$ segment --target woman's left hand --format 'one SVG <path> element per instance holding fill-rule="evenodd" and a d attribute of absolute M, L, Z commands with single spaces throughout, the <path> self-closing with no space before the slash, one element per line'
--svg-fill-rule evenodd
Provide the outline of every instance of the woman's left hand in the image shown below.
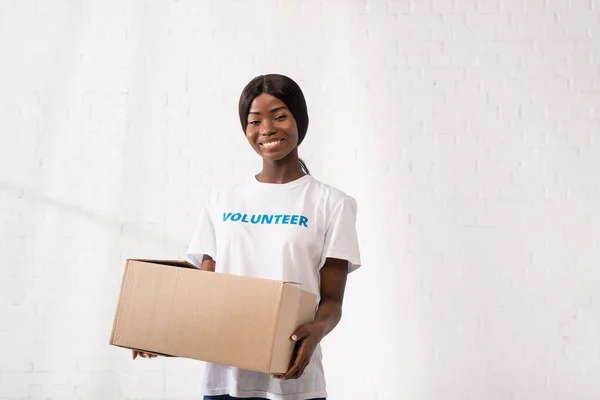
<path fill-rule="evenodd" d="M 323 330 L 317 325 L 313 323 L 302 325 L 302 326 L 295 331 L 291 338 L 293 341 L 297 342 L 297 349 L 295 359 L 286 373 L 279 375 L 274 375 L 274 377 L 282 380 L 297 379 L 303 375 L 305 368 L 309 365 L 313 353 L 322 338 Z"/>

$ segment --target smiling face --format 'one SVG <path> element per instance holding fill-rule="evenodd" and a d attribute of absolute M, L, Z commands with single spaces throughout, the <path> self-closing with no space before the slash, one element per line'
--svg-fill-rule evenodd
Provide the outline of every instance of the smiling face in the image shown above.
<path fill-rule="evenodd" d="M 245 131 L 247 139 L 255 151 L 265 160 L 277 161 L 286 158 L 296 150 L 298 143 L 298 132 L 296 122 L 290 111 L 284 103 L 279 99 L 266 93 L 262 93 L 253 100 L 247 119 L 247 123 Z"/>

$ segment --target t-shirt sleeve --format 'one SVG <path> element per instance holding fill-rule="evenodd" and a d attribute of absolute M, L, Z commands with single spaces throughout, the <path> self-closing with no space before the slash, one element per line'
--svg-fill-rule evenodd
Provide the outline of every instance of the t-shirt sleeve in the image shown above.
<path fill-rule="evenodd" d="M 186 253 L 186 260 L 199 268 L 201 267 L 203 257 L 205 254 L 216 260 L 216 237 L 214 224 L 213 211 L 215 195 L 211 194 L 203 209 L 196 226 Z"/>
<path fill-rule="evenodd" d="M 359 247 L 356 227 L 357 205 L 355 199 L 350 197 L 340 202 L 333 211 L 329 224 L 325 234 L 325 242 L 322 256 L 319 268 L 323 266 L 327 258 L 335 258 L 349 261 L 348 262 L 349 273 L 359 268 L 361 264 Z"/>

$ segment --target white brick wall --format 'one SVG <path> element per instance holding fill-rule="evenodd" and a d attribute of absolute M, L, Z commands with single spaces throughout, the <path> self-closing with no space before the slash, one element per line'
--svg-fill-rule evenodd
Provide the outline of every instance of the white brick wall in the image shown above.
<path fill-rule="evenodd" d="M 599 238 L 600 166 L 600 1 L 592 0 L 217 1 L 54 1 L 2 0 L 0 9 L 0 399 L 196 399 L 203 364 L 189 360 L 131 360 L 127 352 L 107 345 L 125 257 L 182 257 L 202 203 L 212 186 L 244 177 L 261 165 L 244 140 L 237 121 L 236 102 L 244 83 L 259 73 L 280 72 L 298 79 L 309 101 L 311 128 L 301 151 L 316 177 L 341 188 L 357 197 L 364 268 L 350 279 L 343 322 L 323 344 L 331 399 L 492 400 L 588 400 L 600 398 Z"/>

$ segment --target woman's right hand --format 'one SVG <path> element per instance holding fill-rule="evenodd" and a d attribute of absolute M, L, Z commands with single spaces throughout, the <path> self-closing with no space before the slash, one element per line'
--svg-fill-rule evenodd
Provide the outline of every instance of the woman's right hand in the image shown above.
<path fill-rule="evenodd" d="M 143 358 L 155 358 L 158 356 L 155 354 L 153 354 L 135 350 L 132 350 L 132 355 L 134 360 L 139 356 Z"/>

